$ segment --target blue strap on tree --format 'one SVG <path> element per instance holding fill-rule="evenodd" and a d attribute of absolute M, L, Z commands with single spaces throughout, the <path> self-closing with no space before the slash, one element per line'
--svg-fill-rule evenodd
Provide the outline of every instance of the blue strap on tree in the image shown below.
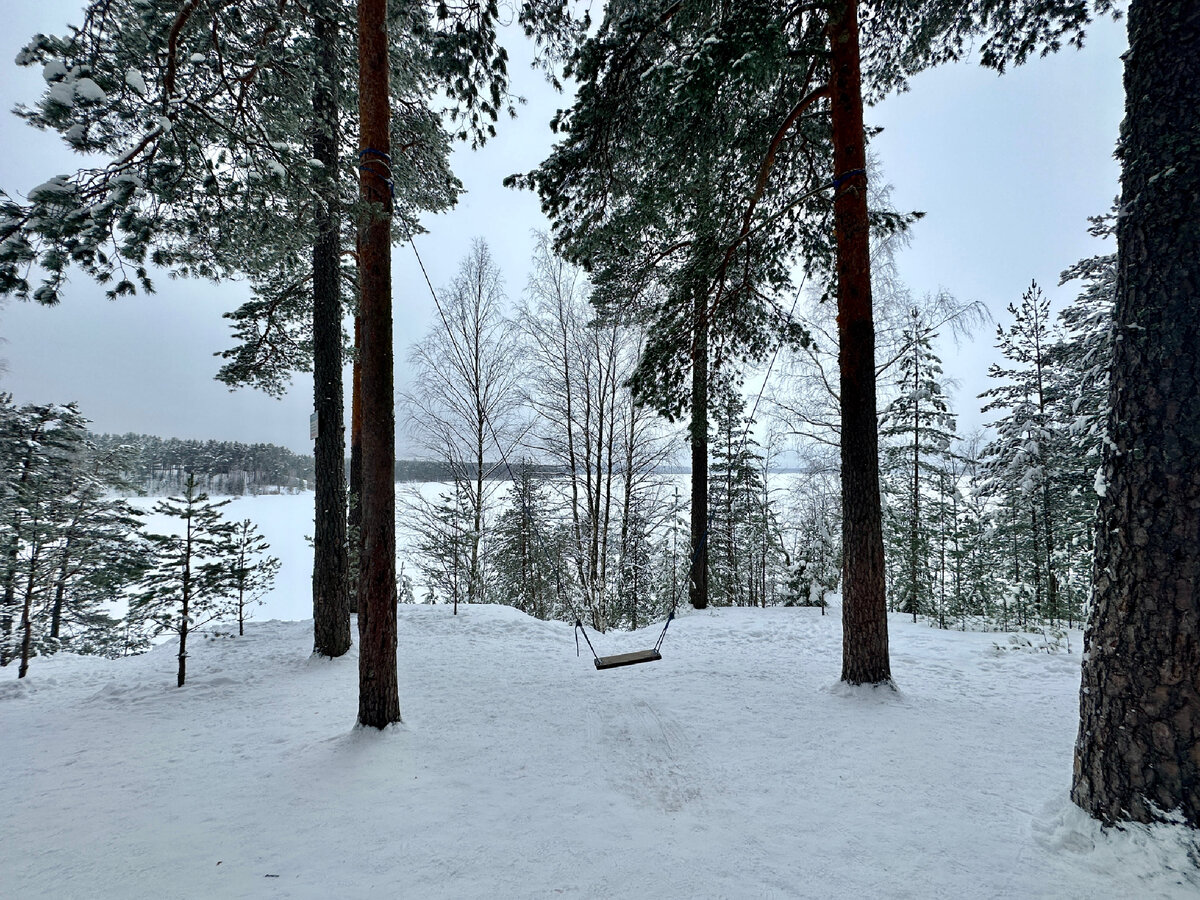
<path fill-rule="evenodd" d="M 845 172 L 835 177 L 832 182 L 832 186 L 835 191 L 839 190 L 843 184 L 856 175 L 863 175 L 865 180 L 866 174 L 865 169 L 859 168 Z"/>
<path fill-rule="evenodd" d="M 384 182 L 388 189 L 388 198 L 389 209 L 394 203 L 395 195 L 394 182 L 391 176 L 391 160 L 390 155 L 373 148 L 365 148 L 358 153 L 360 162 L 357 169 L 373 174 Z M 377 157 L 386 171 L 382 174 L 369 164 L 371 160 L 364 162 L 366 156 Z"/>

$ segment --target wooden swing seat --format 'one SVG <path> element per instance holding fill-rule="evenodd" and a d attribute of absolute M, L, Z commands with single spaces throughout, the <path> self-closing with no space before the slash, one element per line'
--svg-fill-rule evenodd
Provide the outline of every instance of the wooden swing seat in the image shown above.
<path fill-rule="evenodd" d="M 652 649 L 648 650 L 637 651 L 605 657 L 596 657 L 594 661 L 598 670 L 632 665 L 661 660 L 661 655 L 657 650 Z"/>

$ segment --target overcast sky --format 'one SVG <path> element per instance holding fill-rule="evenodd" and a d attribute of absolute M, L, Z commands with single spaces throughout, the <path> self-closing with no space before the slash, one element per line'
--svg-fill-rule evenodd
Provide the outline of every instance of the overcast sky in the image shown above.
<path fill-rule="evenodd" d="M 1119 169 L 1112 153 L 1123 108 L 1120 55 L 1126 46 L 1123 22 L 1093 25 L 1084 51 L 1067 50 L 999 76 L 967 63 L 933 70 L 914 79 L 910 90 L 868 111 L 868 123 L 885 129 L 872 145 L 899 208 L 927 211 L 900 259 L 901 273 L 915 293 L 946 289 L 961 299 L 980 300 L 1004 323 L 1004 309 L 1036 279 L 1060 308 L 1077 289 L 1057 286 L 1059 272 L 1081 257 L 1106 250 L 1086 233 L 1088 216 L 1106 212 L 1118 190 Z M 283 401 L 247 389 L 231 392 L 212 379 L 220 363 L 213 354 L 231 345 L 223 312 L 237 307 L 248 294 L 243 285 L 157 279 L 157 294 L 110 301 L 85 276 L 75 275 L 55 309 L 9 301 L 0 310 L 0 360 L 7 362 L 0 383 L 18 402 L 77 401 L 97 431 L 135 431 L 168 436 L 274 442 L 309 453 L 308 418 L 312 407 L 311 378 L 300 375 Z M 435 286 L 446 284 L 475 236 L 485 238 L 504 272 L 510 297 L 517 298 L 525 285 L 535 230 L 548 228 L 532 195 L 502 188 L 503 176 L 535 167 L 552 145 L 547 120 L 566 101 L 523 65 L 529 51 L 512 46 L 514 86 L 529 101 L 482 151 L 456 150 L 453 167 L 468 189 L 455 211 L 427 220 L 429 232 L 416 240 Z M 39 71 L 21 70 L 11 62 L 19 48 L 36 32 L 58 33 L 79 15 L 81 0 L 0 0 L 5 28 L 0 38 L 0 108 L 37 100 L 43 84 Z M 0 188 L 17 195 L 76 164 L 57 140 L 0 111 Z M 405 387 L 407 346 L 431 326 L 435 310 L 408 246 L 393 251 L 397 388 Z M 981 423 L 975 396 L 986 387 L 986 366 L 994 357 L 994 326 L 985 326 L 969 344 L 941 347 L 948 373 L 958 379 L 957 402 L 963 432 Z"/>

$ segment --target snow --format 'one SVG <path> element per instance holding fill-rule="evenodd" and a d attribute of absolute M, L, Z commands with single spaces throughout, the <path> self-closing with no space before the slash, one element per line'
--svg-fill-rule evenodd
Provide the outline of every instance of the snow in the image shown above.
<path fill-rule="evenodd" d="M 32 660 L 29 677 L 18 682 L 14 665 L 0 671 L 0 756 L 5 762 L 7 815 L 0 826 L 0 864 L 6 897 L 414 897 L 884 897 L 1195 898 L 1200 888 L 1197 835 L 1177 825 L 1105 830 L 1067 801 L 1080 681 L 1078 653 L 997 651 L 998 635 L 939 631 L 895 615 L 890 621 L 892 664 L 900 690 L 840 686 L 841 616 L 808 609 L 682 611 L 666 635 L 661 662 L 602 672 L 576 653 L 571 626 L 534 620 L 510 608 L 400 606 L 398 653 L 403 724 L 382 732 L 356 729 L 357 647 L 340 660 L 313 660 L 311 621 L 251 621 L 243 638 L 190 641 L 187 685 L 174 688 L 176 644 L 118 661 L 64 655 Z M 243 497 L 222 509 L 229 519 L 252 517 L 284 562 L 263 617 L 308 608 L 312 495 Z M 590 635 L 602 655 L 650 647 L 662 626 L 637 632 Z"/>
<path fill-rule="evenodd" d="M 68 72 L 68 68 L 62 60 L 56 59 L 51 59 L 43 66 L 42 75 L 43 79 L 48 83 L 56 82 L 67 76 Z"/>
<path fill-rule="evenodd" d="M 79 99 L 91 102 L 102 102 L 106 100 L 107 96 L 103 89 L 92 79 L 84 77 L 78 79 L 75 83 L 75 94 Z"/>
<path fill-rule="evenodd" d="M 68 81 L 57 81 L 49 85 L 47 92 L 48 99 L 52 102 L 67 108 L 74 107 L 75 90 L 74 85 Z"/>
<path fill-rule="evenodd" d="M 58 195 L 70 195 L 74 189 L 66 175 L 61 175 L 53 177 L 29 190 L 28 196 L 31 200 L 51 202 Z"/>
<path fill-rule="evenodd" d="M 147 94 L 147 85 L 141 73 L 137 69 L 129 68 L 125 74 L 124 81 L 134 92 L 143 97 Z"/>

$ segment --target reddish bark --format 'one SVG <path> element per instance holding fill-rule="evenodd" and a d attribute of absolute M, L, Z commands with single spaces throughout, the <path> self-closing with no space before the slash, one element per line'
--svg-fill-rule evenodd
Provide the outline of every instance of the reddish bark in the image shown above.
<path fill-rule="evenodd" d="M 361 332 L 362 487 L 358 597 L 360 643 L 358 724 L 379 728 L 400 721 L 396 660 L 396 612 L 393 349 L 391 298 L 391 195 L 389 121 L 387 0 L 360 0 L 358 7 L 359 47 L 360 195 L 371 206 L 359 222 L 358 243 Z"/>
<path fill-rule="evenodd" d="M 873 317 L 871 289 L 865 146 L 856 1 L 836 4 L 829 25 L 831 73 L 830 93 L 835 182 L 834 212 L 837 248 L 837 288 L 841 419 L 841 479 L 843 499 L 843 680 L 853 684 L 890 682 L 879 477 Z"/>

